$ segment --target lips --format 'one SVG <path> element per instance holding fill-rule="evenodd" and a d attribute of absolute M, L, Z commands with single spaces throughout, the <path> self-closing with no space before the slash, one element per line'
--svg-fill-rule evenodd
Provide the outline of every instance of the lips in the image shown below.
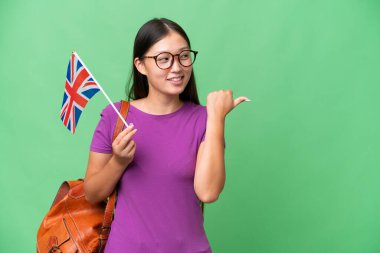
<path fill-rule="evenodd" d="M 180 81 L 185 77 L 183 76 L 175 76 L 177 77 L 172 77 L 167 79 L 167 80 L 172 81 Z"/>
<path fill-rule="evenodd" d="M 183 84 L 183 82 L 184 76 L 175 76 L 167 79 L 170 84 L 176 86 L 182 86 Z"/>

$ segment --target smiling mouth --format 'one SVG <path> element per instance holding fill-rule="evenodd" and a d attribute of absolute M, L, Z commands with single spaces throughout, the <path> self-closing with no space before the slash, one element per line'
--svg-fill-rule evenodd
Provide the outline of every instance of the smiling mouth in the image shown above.
<path fill-rule="evenodd" d="M 180 76 L 176 77 L 169 78 L 166 80 L 175 81 L 179 81 L 183 79 L 185 77 L 183 76 Z"/>

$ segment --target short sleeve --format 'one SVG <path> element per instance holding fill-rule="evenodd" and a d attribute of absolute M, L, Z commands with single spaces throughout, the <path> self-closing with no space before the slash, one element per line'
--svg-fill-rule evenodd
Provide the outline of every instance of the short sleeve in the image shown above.
<path fill-rule="evenodd" d="M 105 153 L 109 154 L 112 153 L 112 139 L 111 132 L 112 130 L 110 126 L 111 126 L 109 111 L 106 107 L 101 113 L 100 115 L 101 117 L 94 132 L 90 147 L 90 151 L 101 153 Z"/>

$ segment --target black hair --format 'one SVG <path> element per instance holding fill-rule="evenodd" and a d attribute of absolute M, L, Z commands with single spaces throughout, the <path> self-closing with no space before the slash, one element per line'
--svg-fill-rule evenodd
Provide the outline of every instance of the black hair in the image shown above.
<path fill-rule="evenodd" d="M 186 33 L 177 23 L 165 18 L 154 18 L 143 25 L 138 32 L 135 39 L 134 44 L 131 75 L 127 84 L 126 91 L 129 101 L 132 100 L 147 97 L 149 91 L 149 87 L 147 77 L 138 71 L 133 62 L 135 58 L 142 58 L 149 48 L 164 37 L 169 34 L 170 31 L 175 31 L 186 40 L 191 49 L 190 41 Z M 179 96 L 182 101 L 189 101 L 200 105 L 199 101 L 196 86 L 194 71 L 192 71 L 189 81 L 184 90 Z"/>

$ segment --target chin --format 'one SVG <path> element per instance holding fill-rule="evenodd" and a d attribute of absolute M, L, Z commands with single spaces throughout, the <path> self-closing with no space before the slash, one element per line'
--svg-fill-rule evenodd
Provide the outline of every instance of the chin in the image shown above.
<path fill-rule="evenodd" d="M 169 90 L 168 89 L 168 93 L 172 94 L 173 95 L 178 95 L 182 93 L 183 93 L 184 89 L 185 91 L 186 85 L 181 85 L 179 86 L 171 86 Z"/>

